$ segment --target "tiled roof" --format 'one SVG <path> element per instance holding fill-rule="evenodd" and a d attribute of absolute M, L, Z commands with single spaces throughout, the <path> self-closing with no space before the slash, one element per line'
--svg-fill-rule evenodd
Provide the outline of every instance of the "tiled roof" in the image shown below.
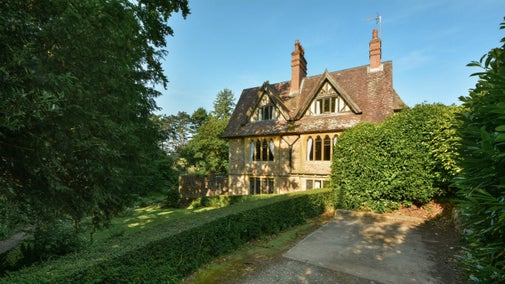
<path fill-rule="evenodd" d="M 223 138 L 282 135 L 342 131 L 364 120 L 381 121 L 380 114 L 394 112 L 406 106 L 392 87 L 392 61 L 383 62 L 383 71 L 369 73 L 368 65 L 332 72 L 325 72 L 319 75 L 304 78 L 298 93 L 290 94 L 290 81 L 271 84 L 266 82 L 261 86 L 243 90 L 229 123 L 222 136 Z M 306 111 L 322 84 L 328 81 L 347 102 L 353 111 L 348 113 L 305 116 Z M 250 122 L 250 118 L 253 113 L 260 98 L 265 93 L 269 94 L 272 101 L 284 116 L 285 120 L 273 121 L 262 121 Z"/>

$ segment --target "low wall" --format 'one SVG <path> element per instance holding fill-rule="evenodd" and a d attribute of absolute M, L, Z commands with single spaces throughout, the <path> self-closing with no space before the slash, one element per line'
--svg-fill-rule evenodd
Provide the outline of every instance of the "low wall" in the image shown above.
<path fill-rule="evenodd" d="M 195 198 L 205 196 L 229 195 L 228 180 L 228 176 L 214 175 L 209 176 L 199 175 L 180 175 L 179 178 L 179 192 L 182 198 Z"/>

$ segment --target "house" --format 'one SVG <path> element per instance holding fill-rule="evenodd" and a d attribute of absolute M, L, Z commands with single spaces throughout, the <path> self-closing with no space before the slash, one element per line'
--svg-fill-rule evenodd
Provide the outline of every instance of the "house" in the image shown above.
<path fill-rule="evenodd" d="M 302 45 L 297 40 L 291 55 L 292 80 L 273 84 L 266 82 L 261 86 L 243 90 L 229 123 L 222 136 L 229 141 L 229 186 L 230 194 L 254 194 L 283 193 L 324 187 L 329 180 L 333 148 L 340 134 L 347 129 L 364 121 L 380 122 L 406 106 L 393 88 L 391 61 L 381 62 L 381 40 L 378 36 L 377 29 L 374 28 L 369 46 L 369 65 L 361 66 L 333 72 L 324 71 L 321 75 L 307 76 L 307 66 Z"/>

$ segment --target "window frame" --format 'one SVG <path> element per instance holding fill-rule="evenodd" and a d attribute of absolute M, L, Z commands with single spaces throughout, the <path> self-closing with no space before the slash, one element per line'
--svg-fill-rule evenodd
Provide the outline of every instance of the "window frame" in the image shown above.
<path fill-rule="evenodd" d="M 263 161 L 267 162 L 270 161 L 274 161 L 275 154 L 275 144 L 271 138 L 267 143 L 267 139 L 257 139 L 255 140 L 251 140 L 249 143 L 250 150 L 249 148 L 250 161 Z"/>
<path fill-rule="evenodd" d="M 251 195 L 264 194 L 273 194 L 275 191 L 275 185 L 274 178 L 272 177 L 249 177 L 249 194 Z"/>
<path fill-rule="evenodd" d="M 332 139 L 329 135 L 325 135 L 323 140 L 320 135 L 317 135 L 315 139 L 311 136 L 307 137 L 306 160 L 309 161 L 332 161 L 334 149 L 334 147 L 338 140 L 338 135 L 334 135 Z"/>

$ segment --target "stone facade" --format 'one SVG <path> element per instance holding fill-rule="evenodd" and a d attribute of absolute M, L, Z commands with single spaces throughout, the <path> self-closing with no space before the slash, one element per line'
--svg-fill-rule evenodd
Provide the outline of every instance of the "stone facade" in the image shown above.
<path fill-rule="evenodd" d="M 292 54 L 292 80 L 274 84 L 266 83 L 261 86 L 243 90 L 223 137 L 229 141 L 229 194 L 240 194 L 284 193 L 322 187 L 326 186 L 330 176 L 333 147 L 338 141 L 338 136 L 347 129 L 363 121 L 379 122 L 406 106 L 393 88 L 392 77 L 392 61 L 381 62 L 381 41 L 374 29 L 370 43 L 370 64 L 343 70 L 331 72 L 325 71 L 323 74 L 307 77 L 304 50 L 298 41 L 295 42 L 295 49 Z"/>

